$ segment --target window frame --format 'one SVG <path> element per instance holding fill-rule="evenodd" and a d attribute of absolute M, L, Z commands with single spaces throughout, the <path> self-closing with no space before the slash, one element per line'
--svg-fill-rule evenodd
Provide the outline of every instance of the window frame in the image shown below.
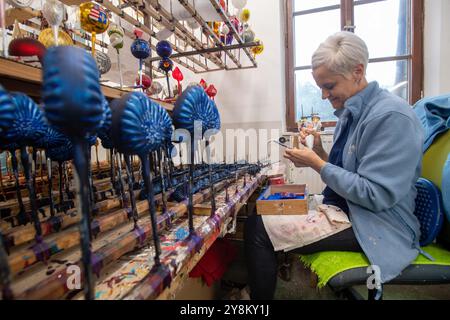
<path fill-rule="evenodd" d="M 409 86 L 408 99 L 410 104 L 413 104 L 423 97 L 423 40 L 424 18 L 424 0 L 410 0 L 410 24 L 408 28 L 411 31 L 410 40 L 411 51 L 409 55 L 403 56 L 386 57 L 371 59 L 368 62 L 392 61 L 401 58 L 410 60 L 408 74 L 409 72 Z M 286 15 L 285 24 L 285 65 L 286 75 L 285 79 L 286 83 L 286 128 L 287 132 L 298 132 L 298 128 L 296 123 L 295 92 L 295 70 L 308 69 L 306 66 L 300 67 L 295 67 L 294 56 L 295 45 L 294 38 L 294 17 L 300 14 L 298 12 L 294 13 L 294 0 L 285 0 L 285 11 Z M 302 14 L 309 14 L 327 10 L 340 8 L 341 12 L 341 30 L 353 31 L 351 26 L 354 26 L 354 6 L 357 5 L 382 1 L 384 0 L 361 0 L 353 2 L 353 0 L 341 0 L 340 5 L 335 5 L 302 11 Z M 336 122 L 326 122 L 322 126 L 333 126 Z"/>

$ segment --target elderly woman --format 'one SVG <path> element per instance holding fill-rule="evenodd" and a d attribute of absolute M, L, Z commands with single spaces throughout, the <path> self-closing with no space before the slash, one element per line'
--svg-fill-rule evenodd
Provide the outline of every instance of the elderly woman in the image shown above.
<path fill-rule="evenodd" d="M 296 167 L 310 167 L 317 171 L 327 186 L 323 192 L 323 203 L 341 210 L 348 216 L 350 227 L 320 240 L 290 251 L 295 253 L 306 254 L 322 251 L 363 251 L 384 283 L 394 278 L 415 259 L 419 252 L 420 225 L 414 214 L 416 192 L 415 183 L 420 176 L 422 154 L 423 134 L 421 125 L 407 102 L 379 87 L 377 82 L 368 82 L 365 77 L 368 60 L 368 49 L 363 40 L 350 32 L 340 32 L 331 36 L 318 47 L 312 58 L 312 73 L 317 85 L 322 90 L 322 98 L 329 100 L 338 118 L 333 147 L 329 155 L 323 149 L 319 133 L 306 130 L 300 134 L 303 145 L 308 134 L 314 134 L 314 148 L 287 149 L 284 157 L 293 162 Z M 274 230 L 283 226 L 276 220 L 254 215 L 247 219 L 245 234 L 245 246 L 251 299 L 273 299 L 277 276 L 277 257 L 274 248 Z M 292 216 L 285 219 L 299 219 L 300 216 Z"/>

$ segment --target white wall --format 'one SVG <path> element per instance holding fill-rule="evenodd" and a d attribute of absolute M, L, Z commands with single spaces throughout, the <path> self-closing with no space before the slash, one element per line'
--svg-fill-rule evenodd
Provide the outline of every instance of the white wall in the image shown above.
<path fill-rule="evenodd" d="M 263 53 L 255 58 L 259 68 L 230 71 L 223 71 L 200 74 L 195 74 L 183 68 L 183 72 L 186 76 L 185 85 L 192 81 L 199 82 L 201 78 L 214 85 L 218 90 L 216 101 L 220 111 L 223 123 L 233 123 L 266 122 L 281 121 L 284 117 L 285 98 L 284 87 L 284 40 L 281 20 L 283 0 L 249 0 L 247 6 L 251 13 L 249 23 L 258 38 L 262 40 L 265 48 Z M 247 65 L 248 60 L 245 54 L 241 51 L 241 59 Z M 228 59 L 229 65 L 235 65 Z"/>
<path fill-rule="evenodd" d="M 199 82 L 202 78 L 209 84 L 214 84 L 218 91 L 215 100 L 220 112 L 222 124 L 222 131 L 224 142 L 223 154 L 227 156 L 227 161 L 233 161 L 235 157 L 232 150 L 236 153 L 236 161 L 246 158 L 253 160 L 266 158 L 268 153 L 277 161 L 280 155 L 278 146 L 274 144 L 267 146 L 267 139 L 278 139 L 282 135 L 285 119 L 285 62 L 284 35 L 284 0 L 248 0 L 247 8 L 252 12 L 248 23 L 256 34 L 256 38 L 261 40 L 264 44 L 264 52 L 256 58 L 258 68 L 196 74 L 180 66 L 184 76 L 183 84 L 185 88 L 191 82 Z M 227 138 L 227 130 L 243 129 L 246 133 L 250 130 L 256 130 L 257 140 L 249 144 L 238 144 L 237 139 L 245 139 L 241 134 L 234 142 L 234 146 L 230 145 L 231 139 Z M 242 64 L 246 66 L 251 65 L 245 53 L 241 51 L 240 55 Z M 258 133 L 260 129 L 267 129 L 267 135 Z M 228 57 L 228 66 L 235 66 Z M 215 158 L 218 162 L 223 159 L 223 155 Z M 251 149 L 256 144 L 257 155 Z M 210 62 L 208 66 L 214 66 Z M 160 82 L 165 86 L 165 82 Z"/>
<path fill-rule="evenodd" d="M 438 95 L 450 92 L 450 4 L 450 0 L 425 0 L 424 52 L 424 96 Z"/>

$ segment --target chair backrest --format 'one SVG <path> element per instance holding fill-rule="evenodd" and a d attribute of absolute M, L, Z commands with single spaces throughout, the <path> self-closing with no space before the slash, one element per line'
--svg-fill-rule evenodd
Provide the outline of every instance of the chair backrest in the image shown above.
<path fill-rule="evenodd" d="M 436 138 L 435 139 L 432 144 L 423 155 L 422 172 L 421 176 L 430 181 L 442 192 L 440 193 L 445 195 L 442 189 L 444 178 L 444 168 L 450 152 L 450 130 L 448 130 Z M 441 207 L 447 218 L 448 219 L 444 219 L 444 225 L 441 233 L 439 239 L 441 242 L 450 248 L 450 212 L 445 206 Z M 442 200 L 450 203 L 450 199 L 443 198 Z M 450 177 L 446 177 L 448 180 Z"/>
<path fill-rule="evenodd" d="M 444 213 L 443 213 L 441 193 L 439 189 L 430 181 L 420 177 L 416 184 L 417 192 L 417 196 L 415 202 L 416 206 L 414 212 L 420 223 L 421 236 L 420 241 L 420 246 L 426 246 L 435 240 L 442 228 L 444 219 Z"/>
<path fill-rule="evenodd" d="M 442 186 L 443 178 L 443 169 L 446 161 L 450 152 L 450 130 L 448 130 L 443 134 L 442 134 L 434 140 L 432 145 L 427 149 L 423 156 L 422 169 L 422 177 L 431 181 L 441 190 Z"/>

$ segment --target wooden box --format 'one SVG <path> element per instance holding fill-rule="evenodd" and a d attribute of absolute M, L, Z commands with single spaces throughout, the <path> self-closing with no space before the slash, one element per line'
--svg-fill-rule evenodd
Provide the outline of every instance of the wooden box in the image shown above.
<path fill-rule="evenodd" d="M 297 185 L 294 184 L 290 185 L 272 185 L 267 187 L 256 201 L 257 214 L 262 215 L 303 215 L 308 213 L 308 198 L 307 189 L 305 184 Z M 281 193 L 283 192 L 304 194 L 304 197 L 297 199 L 268 199 L 268 197 L 277 193 Z"/>

